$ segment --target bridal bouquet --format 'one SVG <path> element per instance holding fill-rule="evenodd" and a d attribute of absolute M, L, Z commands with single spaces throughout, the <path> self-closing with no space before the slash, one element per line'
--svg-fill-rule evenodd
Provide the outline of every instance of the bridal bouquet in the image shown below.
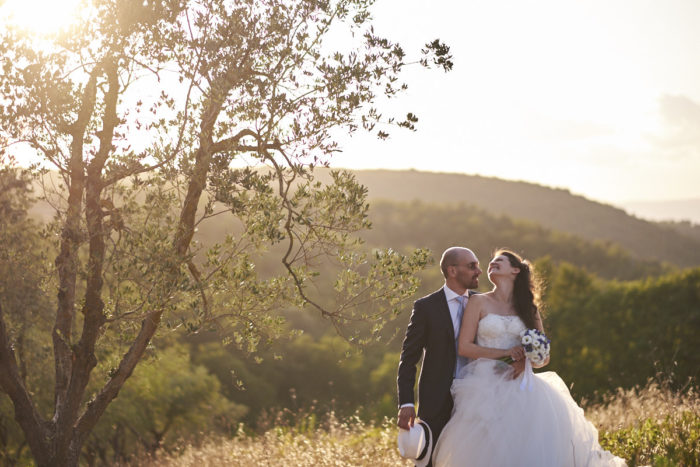
<path fill-rule="evenodd" d="M 537 365 L 542 365 L 550 354 L 550 339 L 547 338 L 545 334 L 536 329 L 529 329 L 521 333 L 521 343 L 525 350 L 526 357 L 533 363 Z"/>
<path fill-rule="evenodd" d="M 521 343 L 525 350 L 525 355 L 529 361 L 537 365 L 541 365 L 546 360 L 550 353 L 550 339 L 543 333 L 536 329 L 527 329 L 521 333 Z M 514 362 L 511 357 L 504 357 L 499 360 L 509 364 Z"/>

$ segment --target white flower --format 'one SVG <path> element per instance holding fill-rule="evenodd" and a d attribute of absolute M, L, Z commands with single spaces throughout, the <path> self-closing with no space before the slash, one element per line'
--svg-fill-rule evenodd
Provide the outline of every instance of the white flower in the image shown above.
<path fill-rule="evenodd" d="M 532 363 L 537 364 L 541 364 L 542 362 L 542 360 L 540 360 L 539 355 L 538 353 L 533 352 L 529 354 L 528 353 L 527 357 Z"/>
<path fill-rule="evenodd" d="M 541 341 L 538 339 L 533 339 L 532 342 L 533 347 L 535 348 L 539 348 L 541 345 Z"/>
<path fill-rule="evenodd" d="M 533 339 L 532 338 L 529 334 L 525 334 L 522 338 L 521 342 L 524 346 L 525 345 L 533 343 Z"/>

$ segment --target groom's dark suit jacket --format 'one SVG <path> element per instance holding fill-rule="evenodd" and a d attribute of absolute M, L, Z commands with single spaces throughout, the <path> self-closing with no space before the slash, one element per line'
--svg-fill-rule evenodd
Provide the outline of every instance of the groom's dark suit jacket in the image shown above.
<path fill-rule="evenodd" d="M 399 406 L 408 403 L 415 404 L 414 391 L 417 364 L 423 356 L 423 361 L 418 388 L 418 416 L 429 424 L 436 439 L 450 417 L 453 405 L 450 389 L 453 379 L 456 361 L 455 337 L 453 325 L 444 290 L 441 289 L 416 301 L 409 322 L 402 348 L 397 378 L 399 401 Z"/>

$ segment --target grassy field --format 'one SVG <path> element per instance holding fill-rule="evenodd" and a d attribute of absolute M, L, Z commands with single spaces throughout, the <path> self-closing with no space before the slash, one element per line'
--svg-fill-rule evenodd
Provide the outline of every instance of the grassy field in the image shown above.
<path fill-rule="evenodd" d="M 358 419 L 340 420 L 332 415 L 319 424 L 314 417 L 303 417 L 295 426 L 276 426 L 261 435 L 247 435 L 242 432 L 232 439 L 211 440 L 199 446 L 186 445 L 177 453 L 158 453 L 157 457 L 148 461 L 140 459 L 138 464 L 150 467 L 209 466 L 231 465 L 252 466 L 409 466 L 413 464 L 400 458 L 396 448 L 396 430 L 393 420 L 387 420 L 381 425 L 367 424 Z M 692 389 L 681 392 L 673 392 L 661 385 L 651 382 L 645 387 L 627 391 L 620 390 L 596 405 L 583 403 L 587 416 L 599 430 L 600 442 L 605 448 L 626 459 L 629 465 L 689 466 L 700 465 L 700 396 Z"/>

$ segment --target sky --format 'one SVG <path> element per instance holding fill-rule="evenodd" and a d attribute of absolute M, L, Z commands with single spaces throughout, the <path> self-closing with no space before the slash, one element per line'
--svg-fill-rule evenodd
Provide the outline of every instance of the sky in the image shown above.
<path fill-rule="evenodd" d="M 380 104 L 381 110 L 402 116 L 411 111 L 419 116 L 417 133 L 395 128 L 387 142 L 362 133 L 350 138 L 341 136 L 344 151 L 335 158 L 332 165 L 355 169 L 371 168 L 410 169 L 473 174 L 525 181 L 566 189 L 597 201 L 615 204 L 631 201 L 700 200 L 700 86 L 700 0 L 463 0 L 378 0 L 374 6 L 375 30 L 403 45 L 407 55 L 417 57 L 422 45 L 438 37 L 450 46 L 454 57 L 454 70 L 449 73 L 414 66 L 406 68 L 409 90 L 398 98 Z M 60 24 L 78 0 L 7 0 L 6 7 L 14 4 L 32 25 L 41 30 Z M 48 14 L 36 16 L 38 9 Z"/>
<path fill-rule="evenodd" d="M 595 200 L 612 203 L 636 200 L 666 200 L 700 198 L 700 44 L 700 0 L 536 0 L 487 0 L 481 1 L 397 0 L 378 2 L 375 9 L 376 30 L 404 45 L 407 54 L 415 53 L 425 43 L 438 37 L 449 45 L 454 56 L 454 70 L 448 74 L 416 68 L 408 73 L 409 92 L 385 106 L 397 113 L 415 112 L 420 119 L 417 133 L 394 130 L 390 141 L 382 142 L 368 136 L 354 137 L 344 144 L 345 150 L 335 161 L 336 165 L 352 168 L 412 169 L 473 174 L 527 181 L 569 190 Z"/>

